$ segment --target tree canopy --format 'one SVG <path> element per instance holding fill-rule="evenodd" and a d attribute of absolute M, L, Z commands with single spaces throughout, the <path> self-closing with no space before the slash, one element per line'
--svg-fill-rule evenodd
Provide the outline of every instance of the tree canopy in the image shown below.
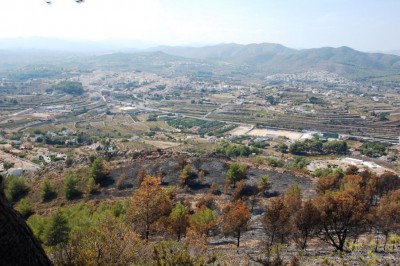
<path fill-rule="evenodd" d="M 81 82 L 69 81 L 60 81 L 60 82 L 53 86 L 53 89 L 57 91 L 61 91 L 68 94 L 78 95 L 82 95 L 84 92 L 84 90 Z"/>
<path fill-rule="evenodd" d="M 241 180 L 246 178 L 247 173 L 247 169 L 246 165 L 240 164 L 235 162 L 230 165 L 229 169 L 226 174 L 226 179 L 229 184 L 233 184 L 234 187 L 236 187 L 236 183 Z"/>

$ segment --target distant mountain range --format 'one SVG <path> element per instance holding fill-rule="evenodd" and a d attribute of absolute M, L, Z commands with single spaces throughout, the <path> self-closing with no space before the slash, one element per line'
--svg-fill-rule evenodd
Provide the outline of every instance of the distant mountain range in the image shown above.
<path fill-rule="evenodd" d="M 22 54 L 30 60 L 39 59 L 41 54 L 48 56 L 55 55 L 59 58 L 64 53 L 70 57 L 85 58 L 90 54 L 90 60 L 78 60 L 86 65 L 91 62 L 96 65 L 107 66 L 107 62 L 112 62 L 114 68 L 118 66 L 149 69 L 155 65 L 155 58 L 157 58 L 157 68 L 160 69 L 160 59 L 166 66 L 170 63 L 179 61 L 188 64 L 193 63 L 198 69 L 201 65 L 200 60 L 213 71 L 213 66 L 229 65 L 226 70 L 217 66 L 217 72 L 227 72 L 223 75 L 233 75 L 238 72 L 245 74 L 256 73 L 260 74 L 301 72 L 311 70 L 323 70 L 338 74 L 355 79 L 363 79 L 395 76 L 397 80 L 400 79 L 400 57 L 393 54 L 400 54 L 400 50 L 394 51 L 390 54 L 380 53 L 367 53 L 358 51 L 348 47 L 342 47 L 336 48 L 328 47 L 308 49 L 292 49 L 279 44 L 266 43 L 242 45 L 233 43 L 199 47 L 162 46 L 147 48 L 146 44 L 133 41 L 121 40 L 112 40 L 101 42 L 90 42 L 68 41 L 50 38 L 30 38 L 22 40 L 18 39 L 0 39 L 0 60 L 5 58 L 7 62 L 11 62 L 13 57 Z M 201 71 L 207 71 L 207 68 L 201 68 Z M 138 49 L 133 47 L 142 47 Z M 149 59 L 148 63 L 145 58 Z"/>
<path fill-rule="evenodd" d="M 399 50 L 394 50 L 387 53 L 391 54 L 400 56 L 400 48 Z"/>
<path fill-rule="evenodd" d="M 323 70 L 347 76 L 359 77 L 400 74 L 400 56 L 380 53 L 368 53 L 357 51 L 348 47 L 333 48 L 329 47 L 296 50 L 277 44 L 266 43 L 256 44 L 243 45 L 235 44 L 222 44 L 213 46 L 201 47 L 178 47 L 162 46 L 149 49 L 147 51 L 160 51 L 168 54 L 182 57 L 225 62 L 245 65 L 259 69 L 263 69 L 269 72 L 294 72 L 308 70 Z"/>

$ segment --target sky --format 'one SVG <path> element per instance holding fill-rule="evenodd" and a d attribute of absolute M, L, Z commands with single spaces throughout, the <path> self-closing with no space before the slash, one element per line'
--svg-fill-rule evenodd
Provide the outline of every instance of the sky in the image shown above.
<path fill-rule="evenodd" d="M 242 44 L 267 42 L 272 43 L 279 43 L 292 48 L 313 48 L 327 46 L 335 47 L 348 46 L 363 51 L 390 51 L 400 49 L 400 0 L 195 0 L 87 0 L 80 5 L 71 0 L 54 0 L 50 6 L 43 0 L 0 0 L 0 38 L 29 37 L 55 37 L 65 39 L 101 41 L 111 39 L 125 39 L 142 41 L 151 45 L 193 45 L 227 43 L 233 42 Z"/>

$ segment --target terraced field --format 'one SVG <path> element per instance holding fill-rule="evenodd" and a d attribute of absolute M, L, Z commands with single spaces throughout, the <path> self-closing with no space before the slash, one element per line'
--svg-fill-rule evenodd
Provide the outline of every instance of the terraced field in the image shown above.
<path fill-rule="evenodd" d="M 224 111 L 211 114 L 209 118 L 226 121 L 254 123 L 263 126 L 300 130 L 310 130 L 325 131 L 358 136 L 367 137 L 393 142 L 398 142 L 398 138 L 400 134 L 400 121 L 372 121 L 368 119 L 363 119 L 360 115 L 350 114 L 345 112 L 335 111 L 335 112 L 327 110 L 314 113 L 310 113 L 304 114 L 296 112 L 289 112 L 281 113 L 277 112 L 271 113 L 263 117 L 254 116 L 251 110 L 236 107 L 228 111 Z"/>

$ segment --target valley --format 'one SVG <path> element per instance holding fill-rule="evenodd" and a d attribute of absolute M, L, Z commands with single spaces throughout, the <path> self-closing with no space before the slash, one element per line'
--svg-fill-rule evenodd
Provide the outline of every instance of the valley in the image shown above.
<path fill-rule="evenodd" d="M 17 69 L 3 64 L 0 87 L 0 173 L 6 177 L 6 195 L 15 209 L 20 212 L 55 264 L 60 265 L 72 249 L 71 265 L 78 265 L 86 260 L 94 261 L 92 244 L 111 245 L 104 239 L 117 238 L 122 231 L 125 236 L 115 242 L 118 246 L 133 245 L 121 252 L 122 266 L 131 263 L 156 265 L 158 253 L 174 249 L 203 266 L 205 260 L 213 260 L 220 265 L 267 265 L 268 260 L 300 261 L 305 265 L 321 265 L 327 260 L 337 264 L 344 258 L 351 262 L 375 260 L 391 264 L 398 263 L 398 237 L 396 229 L 390 228 L 390 235 L 383 232 L 382 225 L 369 218 L 385 210 L 379 200 L 395 200 L 400 170 L 400 86 L 394 64 L 382 73 L 369 77 L 343 74 L 332 60 L 323 68 L 305 67 L 302 62 L 297 63 L 304 72 L 293 68 L 276 71 L 265 62 L 261 64 L 249 63 L 248 49 L 255 49 L 253 56 L 259 58 L 268 57 L 270 45 L 236 46 L 233 53 L 220 52 L 227 46 L 209 47 L 203 51 L 177 48 L 124 54 L 55 58 L 51 65 L 38 67 L 21 63 Z M 315 211 L 315 217 L 322 217 L 321 209 L 330 207 L 321 203 L 340 199 L 345 196 L 363 216 L 350 226 L 346 242 L 337 244 L 335 235 L 332 241 L 321 220 L 307 222 L 312 226 L 307 248 L 298 244 L 301 231 L 293 219 L 303 211 Z M 58 215 L 64 217 L 68 238 L 54 244 L 49 237 L 50 227 Z M 231 208 L 241 207 L 242 217 L 249 217 L 238 231 L 228 231 L 226 218 Z M 135 208 L 151 201 L 154 220 L 146 225 L 138 218 L 144 210 Z M 118 247 L 110 247 L 101 263 L 108 265 L 119 256 Z M 305 52 L 273 46 L 288 57 L 296 57 Z M 174 218 L 176 207 L 184 211 L 178 230 Z M 196 215 L 206 215 L 211 220 L 205 224 L 195 220 Z M 274 211 L 283 216 L 275 223 L 269 215 Z M 352 50 L 338 47 L 339 56 Z M 362 73 L 377 73 L 372 66 Z M 382 245 L 384 239 L 390 243 L 390 249 Z M 373 59 L 376 55 L 355 53 Z M 89 235 L 87 242 L 83 240 L 82 232 Z M 277 228 L 277 235 L 271 235 L 272 228 Z M 73 248 L 77 243 L 82 246 L 79 251 Z M 108 230 L 97 231 L 97 226 Z"/>

